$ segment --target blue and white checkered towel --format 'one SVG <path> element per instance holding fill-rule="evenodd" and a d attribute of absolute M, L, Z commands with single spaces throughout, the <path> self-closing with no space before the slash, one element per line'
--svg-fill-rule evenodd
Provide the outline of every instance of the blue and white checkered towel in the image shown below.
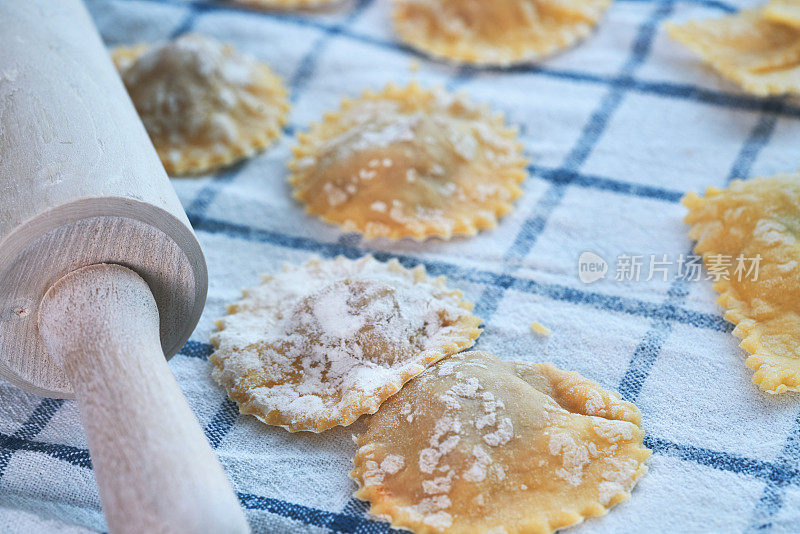
<path fill-rule="evenodd" d="M 239 9 L 232 4 L 167 0 L 92 0 L 88 5 L 108 45 L 160 40 L 191 30 L 225 40 L 269 63 L 290 84 L 293 109 L 286 137 L 264 155 L 211 177 L 173 180 L 207 255 L 211 279 L 207 309 L 191 341 L 169 364 L 233 482 L 255 532 L 388 532 L 388 525 L 367 518 L 364 504 L 351 498 L 355 485 L 348 477 L 355 446 L 350 437 L 361 424 L 316 435 L 293 435 L 241 415 L 210 378 L 207 341 L 216 316 L 263 272 L 316 255 L 357 257 L 370 250 L 382 259 L 398 255 L 406 265 L 424 264 L 432 273 L 446 275 L 474 301 L 486 327 L 477 347 L 507 358 L 554 362 L 620 392 L 642 409 L 647 446 L 654 450 L 649 470 L 627 502 L 571 531 L 577 533 L 800 531 L 800 395 L 768 396 L 755 388 L 729 324 L 723 321 L 708 281 L 688 282 L 658 274 L 648 281 L 650 255 L 676 262 L 691 249 L 679 199 L 686 190 L 724 185 L 732 179 L 790 171 L 800 166 L 800 101 L 751 98 L 717 77 L 686 50 L 667 38 L 661 22 L 719 15 L 757 2 L 706 0 L 616 0 L 596 34 L 580 46 L 542 64 L 503 71 L 451 67 L 425 60 L 396 43 L 391 30 L 387 0 L 359 0 L 323 14 L 278 14 Z M 293 137 L 348 95 L 411 79 L 468 91 L 477 100 L 488 101 L 518 126 L 532 164 L 524 195 L 498 228 L 471 239 L 417 243 L 364 242 L 309 217 L 291 199 L 285 177 Z M 72 401 L 44 400 L 3 383 L 0 387 L 0 532 L 81 532 L 106 529 L 76 406 Z M 589 251 L 609 262 L 606 278 L 589 285 L 578 280 L 578 257 Z M 618 258 L 622 254 L 643 259 L 640 281 L 614 281 Z M 528 328 L 535 320 L 553 329 L 550 337 L 535 336 Z M 412 59 L 421 62 L 417 73 L 408 69 Z"/>

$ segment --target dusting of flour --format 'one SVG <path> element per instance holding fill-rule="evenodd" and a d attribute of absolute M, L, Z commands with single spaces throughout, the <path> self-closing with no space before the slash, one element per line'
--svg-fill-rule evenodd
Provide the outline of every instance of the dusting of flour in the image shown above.
<path fill-rule="evenodd" d="M 442 361 L 405 386 L 367 420 L 367 430 L 356 439 L 359 446 L 352 475 L 361 485 L 355 496 L 372 502 L 374 513 L 390 516 L 393 525 L 428 532 L 549 532 L 571 524 L 582 515 L 596 515 L 625 498 L 644 471 L 643 462 L 650 453 L 642 447 L 643 430 L 631 421 L 638 419 L 637 409 L 577 374 L 560 370 L 551 365 L 504 362 L 485 352 L 464 352 Z M 608 413 L 616 413 L 623 420 L 605 419 Z M 575 400 L 591 399 L 585 406 Z M 580 406 L 576 412 L 563 406 Z"/>
<path fill-rule="evenodd" d="M 225 165 L 253 154 L 278 136 L 286 121 L 289 107 L 286 89 L 281 79 L 266 65 L 247 55 L 238 53 L 233 47 L 199 34 L 186 34 L 165 43 L 116 48 L 112 54 L 127 90 L 167 171 L 173 174 L 196 173 Z"/>
<path fill-rule="evenodd" d="M 123 80 L 149 133 L 174 143 L 184 142 L 189 138 L 204 134 L 211 138 L 231 142 L 238 136 L 230 111 L 244 102 L 253 101 L 253 96 L 248 93 L 248 86 L 253 83 L 257 62 L 246 56 L 230 53 L 226 45 L 199 35 L 189 34 L 162 45 L 153 47 L 122 71 Z M 253 109 L 257 112 L 262 106 Z"/>
<path fill-rule="evenodd" d="M 404 88 L 388 85 L 380 94 L 368 90 L 359 100 L 346 100 L 338 112 L 327 115 L 324 121 L 313 125 L 295 150 L 296 157 L 290 164 L 296 197 L 307 204 L 308 211 L 351 231 L 363 232 L 366 237 L 423 238 L 434 235 L 470 234 L 494 224 L 497 217 L 509 211 L 511 204 L 520 193 L 518 184 L 525 176 L 525 163 L 514 131 L 506 127 L 501 116 L 492 114 L 488 107 L 474 103 L 463 93 L 452 94 L 442 89 L 427 90 L 414 83 Z"/>
<path fill-rule="evenodd" d="M 347 424 L 361 414 L 374 412 L 381 402 L 431 363 L 473 342 L 478 321 L 457 293 L 444 288 L 442 281 L 429 279 L 424 273 L 405 269 L 396 262 L 385 264 L 368 257 L 355 261 L 342 258 L 328 261 L 314 260 L 302 266 L 292 267 L 266 279 L 262 285 L 245 291 L 245 298 L 231 308 L 232 313 L 220 321 L 220 331 L 212 339 L 219 349 L 211 359 L 216 365 L 215 375 L 242 407 L 270 423 L 285 426 L 293 430 L 319 430 L 338 424 Z"/>

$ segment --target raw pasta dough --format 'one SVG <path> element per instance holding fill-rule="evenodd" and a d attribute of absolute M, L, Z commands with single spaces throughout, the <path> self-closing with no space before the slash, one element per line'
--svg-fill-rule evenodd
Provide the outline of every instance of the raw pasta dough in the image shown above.
<path fill-rule="evenodd" d="M 715 19 L 691 22 L 681 25 L 669 25 L 669 32 L 672 37 L 698 54 L 723 76 L 737 83 L 747 91 L 758 96 L 775 95 L 789 93 L 800 94 L 800 29 L 772 21 L 765 17 L 764 9 L 753 9 Z"/>
<path fill-rule="evenodd" d="M 214 375 L 245 414 L 252 414 L 267 424 L 281 426 L 291 431 L 322 431 L 337 425 L 348 425 L 365 413 L 374 413 L 382 402 L 432 363 L 473 345 L 480 332 L 480 320 L 471 314 L 472 304 L 462 300 L 460 292 L 446 288 L 444 278 L 429 278 L 422 267 L 407 270 L 394 260 L 384 264 L 368 256 L 358 259 L 313 260 L 298 266 L 287 266 L 281 272 L 265 277 L 261 285 L 245 291 L 243 299 L 229 308 L 229 315 L 217 322 L 220 330 L 211 340 L 217 350 L 210 359 L 215 366 Z"/>
<path fill-rule="evenodd" d="M 458 62 L 492 65 L 506 65 L 538 59 L 570 46 L 589 35 L 610 4 L 609 0 L 394 0 L 394 21 L 396 30 L 404 42 L 433 56 Z"/>
<path fill-rule="evenodd" d="M 689 192 L 682 202 L 690 209 L 685 221 L 692 226 L 689 236 L 698 242 L 694 250 L 703 256 L 707 266 L 712 262 L 716 262 L 724 276 L 712 286 L 720 293 L 717 302 L 726 309 L 725 319 L 735 324 L 734 334 L 742 339 L 741 346 L 751 354 L 746 361 L 747 366 L 755 370 L 752 381 L 768 392 L 775 393 L 800 390 L 800 174 L 786 174 L 768 178 L 760 178 L 747 181 L 734 181 L 728 189 L 709 188 L 704 198 Z M 751 260 L 760 255 L 758 272 L 749 272 L 755 263 Z M 740 264 L 746 271 L 735 273 Z M 740 256 L 746 261 L 741 264 L 736 260 Z"/>
<path fill-rule="evenodd" d="M 185 35 L 173 41 L 158 45 L 141 45 L 130 48 L 121 47 L 114 50 L 113 58 L 136 108 L 168 173 L 175 175 L 206 172 L 251 156 L 278 138 L 287 119 L 289 107 L 286 89 L 281 79 L 265 65 L 234 51 L 232 47 L 200 35 Z"/>
<path fill-rule="evenodd" d="M 464 96 L 449 94 L 442 90 L 429 91 L 416 84 L 403 88 L 391 85 L 381 92 L 366 91 L 359 100 L 345 100 L 340 111 L 326 115 L 322 122 L 312 125 L 308 133 L 299 135 L 294 160 L 290 163 L 291 177 L 295 197 L 306 204 L 306 211 L 350 231 L 361 232 L 368 238 L 384 237 L 392 239 L 411 237 L 419 240 L 434 236 L 471 235 L 482 229 L 496 226 L 498 218 L 512 209 L 512 202 L 522 193 L 519 184 L 527 176 L 522 149 L 514 130 L 506 127 L 502 116 L 491 113 L 487 107 L 475 105 Z"/>
<path fill-rule="evenodd" d="M 550 532 L 582 521 L 586 517 L 605 514 L 610 507 L 628 498 L 633 485 L 646 471 L 645 461 L 651 452 L 642 446 L 643 435 L 638 408 L 576 373 L 559 370 L 551 364 L 502 361 L 485 352 L 465 352 L 440 362 L 409 383 L 367 420 L 367 430 L 357 438 L 358 449 L 351 477 L 360 485 L 356 497 L 370 501 L 372 514 L 390 519 L 393 526 L 409 528 L 418 533 L 504 532 L 509 533 Z"/>

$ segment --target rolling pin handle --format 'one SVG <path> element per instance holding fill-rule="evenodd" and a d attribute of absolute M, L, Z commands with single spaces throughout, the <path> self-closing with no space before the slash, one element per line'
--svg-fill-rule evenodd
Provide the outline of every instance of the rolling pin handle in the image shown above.
<path fill-rule="evenodd" d="M 122 266 L 101 264 L 85 267 L 67 275 L 52 286 L 42 300 L 38 318 L 39 330 L 49 352 L 69 377 L 79 405 L 109 530 L 113 533 L 163 532 L 168 533 L 245 533 L 249 531 L 242 509 L 220 464 L 168 367 L 160 343 L 158 309 L 149 287 L 135 272 Z"/>

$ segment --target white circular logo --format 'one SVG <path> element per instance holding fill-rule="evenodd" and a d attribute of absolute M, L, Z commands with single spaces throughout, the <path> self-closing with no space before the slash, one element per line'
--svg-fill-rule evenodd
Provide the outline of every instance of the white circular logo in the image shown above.
<path fill-rule="evenodd" d="M 580 254 L 578 261 L 578 276 L 581 282 L 588 284 L 592 283 L 604 278 L 608 271 L 608 264 L 603 258 L 592 252 L 586 251 Z"/>

